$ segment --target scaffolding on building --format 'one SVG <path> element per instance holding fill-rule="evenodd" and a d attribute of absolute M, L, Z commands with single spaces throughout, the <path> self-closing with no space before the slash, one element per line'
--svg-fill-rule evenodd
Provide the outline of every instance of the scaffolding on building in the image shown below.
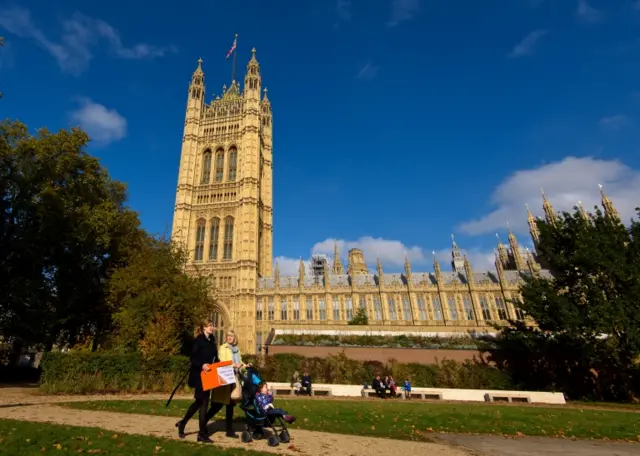
<path fill-rule="evenodd" d="M 322 284 L 322 278 L 324 275 L 325 268 L 328 264 L 328 259 L 326 255 L 322 254 L 316 254 L 312 256 L 310 262 L 310 271 L 315 283 L 318 284 Z"/>

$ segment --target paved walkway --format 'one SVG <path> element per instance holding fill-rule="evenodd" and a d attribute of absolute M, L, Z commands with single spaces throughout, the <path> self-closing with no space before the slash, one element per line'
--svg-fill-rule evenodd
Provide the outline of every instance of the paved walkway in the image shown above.
<path fill-rule="evenodd" d="M 455 434 L 438 434 L 438 439 L 473 450 L 476 454 L 498 456 L 552 456 L 556 455 L 569 456 L 640 456 L 640 444 L 599 441 L 579 440 L 537 437 L 510 438 L 490 435 L 483 436 Z"/>
<path fill-rule="evenodd" d="M 388 456 L 392 454 L 427 454 L 431 456 L 549 456 L 557 455 L 568 456 L 640 456 L 640 444 L 533 437 L 514 438 L 510 437 L 455 434 L 432 434 L 433 442 L 413 442 L 361 436 L 352 436 L 293 429 L 291 433 L 291 444 L 272 448 L 268 446 L 265 440 L 247 444 L 227 439 L 221 431 L 222 421 L 210 424 L 211 431 L 216 431 L 212 438 L 220 446 L 232 446 L 279 454 L 306 456 Z M 97 427 L 120 433 L 146 435 L 176 439 L 175 418 L 70 409 L 55 404 L 93 400 L 130 400 L 139 399 L 161 400 L 166 399 L 166 394 L 150 395 L 45 396 L 23 388 L 0 388 L 0 419 L 4 418 L 38 422 L 47 422 L 75 426 Z M 187 439 L 195 440 L 196 420 L 192 420 L 187 429 Z M 178 398 L 190 399 L 187 395 Z"/>

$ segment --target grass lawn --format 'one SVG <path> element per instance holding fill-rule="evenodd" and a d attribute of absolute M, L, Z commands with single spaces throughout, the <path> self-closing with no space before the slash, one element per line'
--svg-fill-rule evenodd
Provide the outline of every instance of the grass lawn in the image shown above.
<path fill-rule="evenodd" d="M 296 428 L 342 434 L 365 435 L 407 440 L 425 440 L 431 432 L 496 434 L 565 437 L 626 440 L 640 441 L 640 421 L 638 414 L 621 411 L 566 408 L 553 408 L 463 404 L 448 404 L 405 402 L 293 400 L 277 399 L 276 404 L 299 418 L 290 428 Z M 68 403 L 64 406 L 83 409 L 180 417 L 191 402 L 182 400 L 173 401 L 168 409 L 164 407 L 164 401 L 143 400 L 139 401 L 104 401 Z M 244 416 L 236 406 L 236 417 Z M 221 412 L 215 419 L 224 419 Z"/>
<path fill-rule="evenodd" d="M 269 453 L 250 451 L 239 449 L 226 449 L 188 442 L 182 442 L 150 437 L 119 434 L 95 428 L 75 427 L 0 419 L 0 455 L 23 456 L 32 456 L 45 454 L 50 452 L 55 455 L 102 454 L 121 456 L 162 454 L 168 456 L 182 456 L 211 455 L 213 451 L 218 456 L 273 456 Z"/>

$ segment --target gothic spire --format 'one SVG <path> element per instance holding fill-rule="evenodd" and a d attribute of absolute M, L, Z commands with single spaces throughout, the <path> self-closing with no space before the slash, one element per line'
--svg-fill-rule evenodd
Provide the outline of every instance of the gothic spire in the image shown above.
<path fill-rule="evenodd" d="M 411 266 L 407 255 L 405 251 L 405 255 L 404 266 L 405 275 L 408 279 L 412 275 Z"/>
<path fill-rule="evenodd" d="M 612 202 L 609 198 L 605 193 L 602 185 L 598 184 L 600 189 L 601 197 L 601 203 L 605 210 L 605 214 L 611 218 L 619 221 L 620 219 L 619 215 Z"/>
<path fill-rule="evenodd" d="M 451 234 L 452 244 L 452 261 L 451 263 L 453 271 L 460 273 L 464 272 L 464 261 L 461 252 L 456 243 L 454 234 Z"/>
<path fill-rule="evenodd" d="M 554 224 L 556 221 L 556 215 L 551 204 L 546 197 L 546 196 L 543 189 L 541 189 L 542 196 L 543 200 L 543 208 L 545 213 L 546 221 L 550 224 Z"/>
<path fill-rule="evenodd" d="M 527 203 L 525 205 L 527 212 L 527 216 L 529 228 L 529 231 L 535 246 L 539 245 L 539 237 L 540 235 L 536 219 L 533 215 Z"/>
<path fill-rule="evenodd" d="M 524 268 L 525 264 L 522 257 L 520 250 L 519 244 L 516 237 L 512 231 L 508 223 L 507 222 L 508 235 L 509 243 L 514 265 L 517 270 L 520 270 Z"/>
<path fill-rule="evenodd" d="M 338 246 L 337 242 L 334 242 L 334 253 L 333 270 L 333 274 L 336 275 L 340 275 L 344 274 L 344 269 L 340 259 Z"/>

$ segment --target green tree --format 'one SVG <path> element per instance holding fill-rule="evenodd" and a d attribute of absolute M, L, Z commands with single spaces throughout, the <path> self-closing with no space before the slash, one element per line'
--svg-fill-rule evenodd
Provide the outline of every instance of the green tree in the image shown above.
<path fill-rule="evenodd" d="M 120 349 L 130 351 L 141 351 L 146 354 L 167 353 L 173 354 L 183 351 L 193 335 L 193 329 L 201 319 L 210 315 L 212 311 L 212 300 L 210 296 L 210 284 L 208 278 L 197 273 L 187 274 L 184 269 L 187 261 L 187 254 L 167 240 L 148 237 L 140 248 L 132 252 L 128 259 L 127 265 L 116 269 L 110 277 L 108 284 L 109 295 L 108 300 L 115 326 L 115 342 Z"/>
<path fill-rule="evenodd" d="M 497 342 L 494 358 L 504 368 L 510 371 L 515 381 L 528 388 L 561 390 L 571 397 L 613 400 L 634 400 L 640 390 L 638 362 L 640 351 L 640 225 L 637 220 L 631 222 L 630 228 L 625 227 L 617 217 L 604 214 L 598 209 L 588 217 L 577 209 L 573 214 L 563 212 L 553 224 L 539 220 L 540 242 L 539 252 L 546 260 L 554 277 L 524 276 L 525 283 L 521 291 L 523 299 L 513 302 L 537 323 L 537 329 L 518 322 L 511 322 Z"/>
<path fill-rule="evenodd" d="M 48 348 L 55 343 L 74 343 L 88 335 L 97 339 L 107 331 L 111 320 L 105 300 L 104 285 L 110 271 L 122 263 L 130 250 L 135 249 L 145 236 L 140 228 L 137 215 L 125 206 L 126 192 L 123 183 L 112 180 L 97 159 L 85 152 L 89 137 L 79 129 L 62 130 L 54 134 L 43 128 L 32 135 L 24 124 L 7 120 L 0 123 L 0 296 L 0 334 L 9 339 L 29 345 L 41 344 Z"/>
<path fill-rule="evenodd" d="M 368 325 L 369 323 L 367 313 L 365 309 L 361 307 L 359 307 L 355 314 L 354 314 L 352 318 L 348 323 L 348 325 Z"/>

